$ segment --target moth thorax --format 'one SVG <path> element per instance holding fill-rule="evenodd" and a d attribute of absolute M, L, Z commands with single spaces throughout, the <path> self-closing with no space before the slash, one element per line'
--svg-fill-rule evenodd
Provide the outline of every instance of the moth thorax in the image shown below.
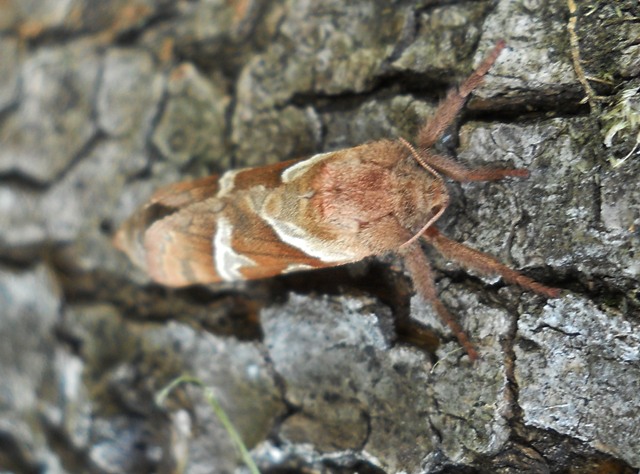
<path fill-rule="evenodd" d="M 393 213 L 395 205 L 393 194 L 393 181 L 390 170 L 372 163 L 356 163 L 356 166 L 342 168 L 326 166 L 315 186 L 317 190 L 312 202 L 320 211 L 323 219 L 341 228 L 350 228 L 357 230 L 361 225 L 373 222 Z"/>

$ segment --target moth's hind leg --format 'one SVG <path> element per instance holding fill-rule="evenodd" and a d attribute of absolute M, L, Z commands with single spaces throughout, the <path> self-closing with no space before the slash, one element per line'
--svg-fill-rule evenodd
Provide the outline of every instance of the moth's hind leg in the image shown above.
<path fill-rule="evenodd" d="M 482 274 L 488 275 L 495 274 L 499 275 L 506 281 L 550 298 L 558 297 L 560 293 L 559 289 L 546 286 L 526 276 L 521 273 L 506 266 L 491 256 L 452 240 L 441 234 L 437 229 L 432 227 L 423 234 L 422 238 L 448 259 L 458 263 L 463 267 L 474 270 Z"/>

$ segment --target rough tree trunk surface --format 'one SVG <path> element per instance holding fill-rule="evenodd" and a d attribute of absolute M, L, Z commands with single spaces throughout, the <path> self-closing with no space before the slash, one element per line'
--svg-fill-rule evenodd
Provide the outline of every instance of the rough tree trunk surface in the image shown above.
<path fill-rule="evenodd" d="M 171 473 L 227 473 L 244 469 L 238 453 L 196 387 L 181 387 L 160 407 L 153 396 L 174 377 L 189 372 L 212 388 L 263 472 L 415 473 L 634 472 L 640 467 L 640 159 L 636 153 L 617 165 L 635 144 L 639 123 L 640 13 L 636 1 L 579 2 L 572 18 L 566 0 L 424 1 L 83 0 L 0 1 L 0 470 L 14 472 Z M 152 284 L 112 247 L 110 239 L 116 226 L 162 184 L 239 167 L 254 166 L 351 146 L 382 137 L 409 139 L 448 89 L 464 78 L 500 37 L 509 45 L 440 146 L 469 166 L 496 163 L 531 169 L 530 179 L 450 185 L 454 201 L 439 225 L 444 232 L 564 292 L 550 301 L 495 280 L 471 276 L 432 253 L 442 299 L 470 333 L 483 357 L 474 368 L 429 306 L 416 296 L 397 256 L 391 255 L 340 268 L 255 282 L 171 291 Z M 572 53 L 579 53 L 586 80 L 602 97 L 583 102 L 587 90 L 577 75 Z M 410 317 L 423 323 L 426 337 L 408 337 L 397 322 Z M 571 29 L 580 48 L 572 51 Z"/>

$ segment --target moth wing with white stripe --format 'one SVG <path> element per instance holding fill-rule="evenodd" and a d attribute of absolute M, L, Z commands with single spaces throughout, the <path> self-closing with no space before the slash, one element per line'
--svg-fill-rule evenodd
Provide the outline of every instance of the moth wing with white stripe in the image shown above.
<path fill-rule="evenodd" d="M 262 278 L 292 271 L 325 267 L 355 260 L 351 254 L 336 254 L 327 259 L 318 258 L 319 252 L 308 253 L 291 242 L 291 238 L 283 240 L 281 235 L 295 236 L 295 224 L 282 223 L 268 215 L 264 210 L 268 198 L 278 189 L 286 191 L 279 194 L 289 200 L 294 191 L 282 181 L 282 171 L 305 161 L 289 161 L 265 167 L 230 171 L 219 177 L 215 176 L 173 184 L 158 190 L 147 203 L 123 225 L 114 239 L 116 246 L 128 254 L 132 261 L 147 272 L 153 280 L 168 286 L 180 287 L 192 284 Z M 301 226 L 298 231 L 301 241 L 310 236 Z"/>

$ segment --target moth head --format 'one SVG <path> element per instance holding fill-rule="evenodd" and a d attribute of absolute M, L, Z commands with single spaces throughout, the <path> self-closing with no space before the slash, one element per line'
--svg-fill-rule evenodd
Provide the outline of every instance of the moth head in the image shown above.
<path fill-rule="evenodd" d="M 403 200 L 404 216 L 405 222 L 401 222 L 406 228 L 414 233 L 413 237 L 403 244 L 403 247 L 410 244 L 416 240 L 435 223 L 447 208 L 449 201 L 449 195 L 446 185 L 438 172 L 428 164 L 426 159 L 407 141 L 400 137 L 400 142 L 411 152 L 410 158 L 402 162 L 415 167 L 416 161 L 427 173 L 418 174 L 412 173 L 415 178 L 400 186 L 405 195 Z"/>

